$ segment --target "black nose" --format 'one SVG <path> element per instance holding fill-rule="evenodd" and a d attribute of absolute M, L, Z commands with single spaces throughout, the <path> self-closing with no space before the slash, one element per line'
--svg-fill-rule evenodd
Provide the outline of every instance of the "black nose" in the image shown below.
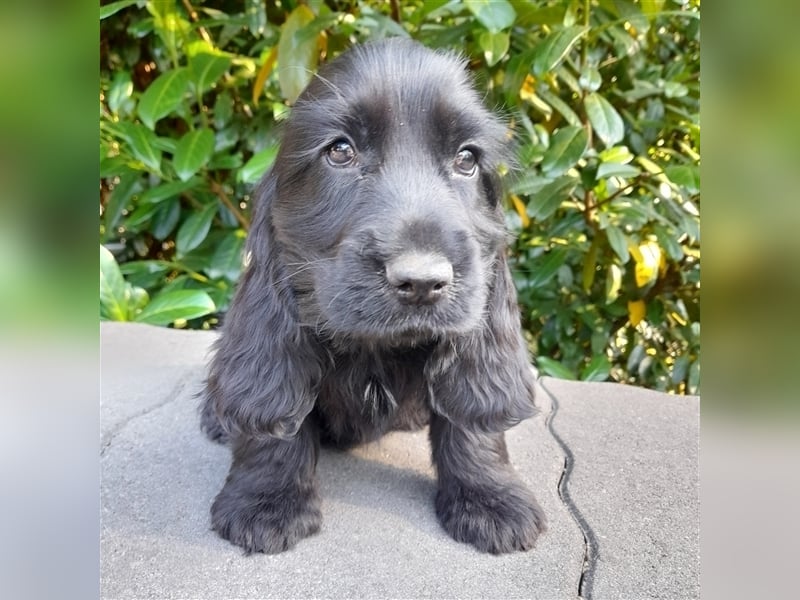
<path fill-rule="evenodd" d="M 421 253 L 408 253 L 393 259 L 386 263 L 386 279 L 394 289 L 400 301 L 409 304 L 433 304 L 446 294 L 447 287 L 453 283 L 453 269 L 451 263 L 441 255 Z"/>

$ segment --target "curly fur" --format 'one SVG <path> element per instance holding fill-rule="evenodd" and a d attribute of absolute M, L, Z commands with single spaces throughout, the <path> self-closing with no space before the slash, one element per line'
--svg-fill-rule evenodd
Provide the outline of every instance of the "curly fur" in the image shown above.
<path fill-rule="evenodd" d="M 510 160 L 505 126 L 482 106 L 460 58 L 401 39 L 360 45 L 324 67 L 294 105 L 275 164 L 257 189 L 255 215 L 246 246 L 248 261 L 211 360 L 201 424 L 211 439 L 231 442 L 234 454 L 230 474 L 212 506 L 212 526 L 220 535 L 250 552 L 280 553 L 319 529 L 321 520 L 315 472 L 319 442 L 345 447 L 373 440 L 390 430 L 419 428 L 428 424 L 439 488 L 434 508 L 445 530 L 456 539 L 491 553 L 530 549 L 545 526 L 542 510 L 510 466 L 503 431 L 533 414 L 533 382 L 505 254 L 506 244 L 498 167 Z"/>

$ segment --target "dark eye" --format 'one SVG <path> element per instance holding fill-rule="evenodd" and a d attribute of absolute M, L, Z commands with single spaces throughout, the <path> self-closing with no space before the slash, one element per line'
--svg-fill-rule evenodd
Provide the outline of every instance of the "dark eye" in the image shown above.
<path fill-rule="evenodd" d="M 332 166 L 341 167 L 348 166 L 355 160 L 356 154 L 354 147 L 346 140 L 341 139 L 336 141 L 327 148 L 327 160 Z"/>
<path fill-rule="evenodd" d="M 464 148 L 459 151 L 455 157 L 454 164 L 455 171 L 460 174 L 466 176 L 471 176 L 475 173 L 477 165 L 477 159 L 475 154 L 472 150 Z"/>

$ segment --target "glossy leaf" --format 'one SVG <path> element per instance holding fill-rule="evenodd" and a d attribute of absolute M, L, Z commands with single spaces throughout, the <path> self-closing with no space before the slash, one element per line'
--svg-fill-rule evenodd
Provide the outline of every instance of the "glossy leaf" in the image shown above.
<path fill-rule="evenodd" d="M 194 175 L 206 164 L 213 154 L 215 140 L 213 131 L 209 129 L 196 129 L 185 134 L 178 143 L 173 159 L 173 165 L 178 176 L 183 181 L 187 181 Z"/>
<path fill-rule="evenodd" d="M 318 57 L 316 37 L 305 37 L 301 35 L 303 27 L 312 22 L 315 15 L 307 5 L 298 5 L 291 13 L 282 27 L 278 48 L 278 76 L 281 93 L 289 104 L 293 104 L 301 92 L 309 82 L 316 68 Z"/>
<path fill-rule="evenodd" d="M 131 152 L 135 158 L 139 160 L 152 171 L 160 172 L 161 164 L 161 151 L 156 148 L 157 140 L 155 134 L 148 128 L 138 123 L 126 122 L 121 122 L 118 126 Z"/>
<path fill-rule="evenodd" d="M 190 83 L 190 74 L 186 66 L 164 72 L 152 82 L 142 95 L 137 109 L 140 118 L 150 129 L 154 128 L 157 121 L 177 109 L 181 103 Z"/>
<path fill-rule="evenodd" d="M 227 57 L 208 53 L 199 53 L 191 57 L 189 64 L 192 78 L 192 82 L 197 93 L 201 94 L 212 88 L 213 86 L 226 71 L 230 67 L 231 59 Z"/>
<path fill-rule="evenodd" d="M 606 381 L 609 377 L 611 365 L 607 356 L 603 355 L 597 355 L 591 359 L 588 365 L 580 372 L 580 379 L 583 381 L 590 381 L 599 382 Z"/>
<path fill-rule="evenodd" d="M 587 29 L 581 26 L 570 26 L 553 32 L 537 45 L 534 52 L 534 59 L 532 65 L 532 71 L 534 75 L 540 76 L 554 69 L 559 65 L 566 55 L 577 41 L 581 39 Z"/>
<path fill-rule="evenodd" d="M 610 246 L 620 259 L 623 264 L 627 263 L 630 257 L 628 246 L 630 245 L 627 237 L 618 227 L 609 224 L 605 229 L 605 233 Z"/>
<path fill-rule="evenodd" d="M 133 319 L 138 322 L 147 323 L 155 325 L 167 325 L 179 319 L 191 319 L 201 317 L 212 313 L 217 309 L 214 303 L 206 291 L 196 290 L 175 290 L 159 294 L 152 299 L 138 315 Z"/>
<path fill-rule="evenodd" d="M 107 18 L 115 14 L 119 11 L 125 8 L 134 5 L 141 0 L 120 0 L 118 1 L 109 3 L 99 7 L 99 19 L 102 20 Z"/>
<path fill-rule="evenodd" d="M 529 284 L 534 287 L 541 286 L 551 279 L 558 271 L 560 267 L 564 264 L 567 254 L 564 249 L 553 249 L 543 257 L 543 259 L 535 264 L 534 271 L 529 279 Z"/>
<path fill-rule="evenodd" d="M 602 96 L 595 91 L 586 95 L 584 101 L 584 105 L 588 117 L 594 131 L 603 141 L 606 147 L 612 147 L 623 139 L 624 135 L 624 124 L 621 117 L 614 107 Z"/>
<path fill-rule="evenodd" d="M 117 321 L 127 320 L 127 301 L 125 293 L 126 283 L 114 258 L 110 251 L 100 244 L 100 313 L 102 319 Z"/>
<path fill-rule="evenodd" d="M 192 214 L 186 219 L 179 229 L 176 238 L 176 251 L 179 256 L 184 255 L 201 244 L 206 237 L 218 208 L 216 202 L 212 202 L 199 211 Z"/>
<path fill-rule="evenodd" d="M 567 199 L 574 188 L 577 186 L 578 180 L 570 176 L 564 175 L 549 183 L 542 188 L 537 192 L 529 203 L 528 208 L 530 217 L 535 220 L 543 220 L 548 218 L 556 211 L 563 201 Z"/>
<path fill-rule="evenodd" d="M 207 272 L 210 277 L 215 279 L 220 277 L 224 277 L 230 281 L 236 281 L 242 269 L 242 252 L 244 245 L 246 235 L 244 231 L 241 229 L 229 232 L 222 240 L 217 247 L 213 255 Z"/>
<path fill-rule="evenodd" d="M 544 155 L 541 165 L 542 170 L 553 175 L 561 174 L 576 164 L 588 147 L 588 135 L 586 130 L 579 126 L 568 126 L 562 128 L 552 136 L 550 146 Z"/>
<path fill-rule="evenodd" d="M 535 360 L 537 366 L 541 373 L 545 375 L 555 377 L 560 379 L 573 380 L 577 379 L 574 373 L 567 367 L 555 360 L 548 357 L 538 356 Z"/>
<path fill-rule="evenodd" d="M 192 178 L 187 181 L 174 181 L 160 184 L 149 189 L 140 196 L 140 203 L 149 204 L 155 204 L 171 198 L 177 197 L 184 192 L 200 184 L 201 180 L 198 178 Z"/>
<path fill-rule="evenodd" d="M 131 97 L 133 90 L 133 85 L 129 71 L 118 71 L 115 75 L 109 88 L 107 100 L 109 109 L 115 114 L 121 112 L 128 113 L 133 104 Z"/>
<path fill-rule="evenodd" d="M 251 157 L 239 171 L 237 177 L 240 182 L 248 184 L 253 184 L 260 180 L 261 178 L 273 164 L 279 148 L 276 144 L 267 148 L 257 153 Z"/>
<path fill-rule="evenodd" d="M 501 32 L 484 31 L 479 38 L 479 42 L 482 49 L 488 66 L 493 66 L 499 62 L 505 55 L 509 48 L 510 39 L 508 32 Z"/>
<path fill-rule="evenodd" d="M 478 21 L 490 32 L 498 32 L 513 25 L 516 15 L 515 11 L 511 4 L 505 0 L 465 0 L 466 6 L 475 16 Z"/>

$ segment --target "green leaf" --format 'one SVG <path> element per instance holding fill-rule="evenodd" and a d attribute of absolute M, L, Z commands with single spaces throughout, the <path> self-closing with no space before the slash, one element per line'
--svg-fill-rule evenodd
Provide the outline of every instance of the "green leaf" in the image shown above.
<path fill-rule="evenodd" d="M 248 27 L 255 36 L 261 36 L 266 28 L 267 20 L 265 2 L 262 0 L 247 0 L 245 12 L 246 12 L 248 20 Z"/>
<path fill-rule="evenodd" d="M 133 104 L 131 97 L 133 90 L 133 85 L 129 71 L 121 70 L 116 73 L 110 85 L 107 97 L 107 103 L 110 110 L 115 114 L 119 113 L 122 108 L 126 108 L 125 112 L 129 112 Z"/>
<path fill-rule="evenodd" d="M 178 196 L 185 191 L 197 186 L 202 182 L 200 178 L 192 178 L 187 181 L 176 181 L 163 183 L 149 189 L 142 194 L 139 199 L 141 204 L 156 204 L 168 199 Z"/>
<path fill-rule="evenodd" d="M 565 262 L 567 254 L 566 250 L 562 248 L 558 248 L 550 251 L 544 256 L 543 260 L 537 262 L 534 267 L 532 276 L 528 280 L 527 285 L 531 287 L 536 287 L 541 286 L 551 279 Z"/>
<path fill-rule="evenodd" d="M 238 171 L 237 178 L 241 183 L 252 184 L 260 180 L 261 178 L 272 165 L 277 155 L 279 145 L 273 145 L 253 155 L 242 168 Z"/>
<path fill-rule="evenodd" d="M 218 208 L 215 200 L 198 212 L 194 213 L 187 218 L 180 227 L 176 236 L 176 251 L 179 257 L 184 255 L 201 244 L 206 237 Z"/>
<path fill-rule="evenodd" d="M 555 360 L 548 357 L 539 356 L 535 358 L 538 369 L 544 374 L 550 376 L 562 379 L 575 380 L 576 378 L 575 374 L 567 367 Z"/>
<path fill-rule="evenodd" d="M 226 72 L 232 62 L 228 57 L 207 53 L 200 53 L 191 57 L 189 61 L 189 67 L 191 72 L 193 84 L 197 94 L 201 94 L 210 89 L 222 75 Z"/>
<path fill-rule="evenodd" d="M 567 175 L 563 175 L 541 188 L 533 197 L 528 205 L 528 215 L 535 220 L 543 220 L 548 218 L 556 211 L 563 201 L 567 199 L 572 191 L 577 186 L 578 180 L 575 178 Z"/>
<path fill-rule="evenodd" d="M 685 188 L 688 193 L 693 194 L 697 194 L 700 190 L 700 173 L 697 165 L 677 165 L 664 168 L 664 172 L 669 180 L 678 186 Z"/>
<path fill-rule="evenodd" d="M 620 115 L 608 101 L 602 96 L 594 92 L 585 95 L 584 105 L 588 117 L 595 132 L 603 141 L 606 147 L 612 147 L 624 138 L 624 124 Z"/>
<path fill-rule="evenodd" d="M 152 131 L 146 127 L 138 123 L 124 122 L 118 123 L 119 129 L 131 152 L 135 158 L 139 160 L 152 171 L 160 172 L 161 164 L 161 151 L 155 147 L 156 137 Z"/>
<path fill-rule="evenodd" d="M 588 135 L 585 128 L 578 126 L 568 126 L 562 128 L 552 136 L 550 146 L 545 153 L 541 165 L 542 170 L 552 175 L 561 174 L 576 164 L 588 147 Z"/>
<path fill-rule="evenodd" d="M 154 214 L 151 223 L 151 232 L 156 239 L 162 241 L 172 232 L 180 219 L 181 209 L 180 203 L 176 198 L 175 199 L 162 203 Z"/>
<path fill-rule="evenodd" d="M 226 235 L 222 240 L 216 249 L 211 259 L 209 267 L 206 271 L 209 276 L 214 279 L 224 277 L 230 281 L 236 281 L 241 271 L 242 265 L 242 251 L 246 235 L 244 230 L 238 229 Z"/>
<path fill-rule="evenodd" d="M 119 176 L 119 180 L 115 185 L 111 193 L 103 213 L 103 220 L 106 230 L 106 235 L 112 234 L 119 221 L 123 211 L 126 207 L 128 202 L 135 192 L 140 188 L 139 183 L 141 176 L 141 172 L 132 170 L 126 168 Z"/>
<path fill-rule="evenodd" d="M 233 115 L 233 101 L 229 93 L 223 92 L 218 94 L 214 106 L 213 113 L 214 125 L 217 130 L 223 129 L 228 123 Z"/>
<path fill-rule="evenodd" d="M 602 78 L 597 68 L 588 66 L 582 70 L 579 80 L 579 83 L 582 88 L 591 92 L 595 92 L 602 85 Z"/>
<path fill-rule="evenodd" d="M 466 7 L 474 14 L 477 19 L 485 28 L 491 32 L 498 32 L 512 26 L 516 17 L 516 13 L 510 3 L 505 0 L 465 0 Z"/>
<path fill-rule="evenodd" d="M 583 36 L 587 29 L 582 26 L 569 26 L 552 33 L 535 47 L 534 52 L 534 56 L 532 68 L 533 75 L 540 76 L 554 69 L 560 64 L 566 55 L 577 41 Z"/>
<path fill-rule="evenodd" d="M 580 379 L 583 381 L 592 381 L 599 382 L 606 381 L 610 373 L 611 365 L 607 356 L 603 355 L 596 355 L 581 372 Z"/>
<path fill-rule="evenodd" d="M 99 7 L 99 19 L 102 20 L 129 6 L 134 5 L 141 0 L 119 0 L 121 1 L 113 2 Z"/>
<path fill-rule="evenodd" d="M 610 246 L 621 260 L 623 264 L 627 263 L 630 257 L 629 253 L 627 236 L 617 227 L 613 225 L 608 225 L 604 230 Z"/>
<path fill-rule="evenodd" d="M 135 316 L 134 320 L 138 322 L 147 323 L 155 325 L 167 325 L 178 319 L 192 319 L 213 313 L 216 309 L 214 302 L 206 292 L 201 290 L 176 290 L 156 295 L 147 305 L 142 312 Z"/>
<path fill-rule="evenodd" d="M 116 261 L 110 251 L 100 244 L 100 305 L 101 319 L 117 321 L 127 321 L 127 299 L 125 294 L 126 284 Z"/>
<path fill-rule="evenodd" d="M 163 73 L 153 81 L 141 96 L 138 107 L 138 114 L 142 121 L 151 129 L 155 128 L 155 123 L 161 118 L 171 113 L 180 105 L 187 90 L 190 80 L 189 70 L 185 67 L 181 67 Z"/>
<path fill-rule="evenodd" d="M 302 35 L 302 29 L 314 20 L 314 14 L 307 5 L 299 5 L 291 13 L 281 28 L 281 33 L 278 49 L 278 76 L 281 93 L 289 104 L 293 104 L 301 92 L 309 82 L 316 68 L 318 60 L 317 41 L 316 36 L 310 37 Z"/>
<path fill-rule="evenodd" d="M 617 177 L 630 178 L 635 177 L 641 173 L 640 169 L 632 165 L 609 162 L 607 163 L 602 163 L 598 168 L 596 175 L 597 179 L 607 178 L 612 176 Z"/>
<path fill-rule="evenodd" d="M 183 181 L 187 181 L 207 163 L 213 153 L 215 140 L 213 131 L 209 129 L 196 129 L 185 134 L 178 143 L 173 159 L 173 164 L 177 175 Z"/>
<path fill-rule="evenodd" d="M 491 67 L 498 63 L 505 55 L 508 51 L 510 38 L 508 32 L 501 32 L 483 31 L 479 38 L 480 45 L 483 51 L 487 66 Z"/>

